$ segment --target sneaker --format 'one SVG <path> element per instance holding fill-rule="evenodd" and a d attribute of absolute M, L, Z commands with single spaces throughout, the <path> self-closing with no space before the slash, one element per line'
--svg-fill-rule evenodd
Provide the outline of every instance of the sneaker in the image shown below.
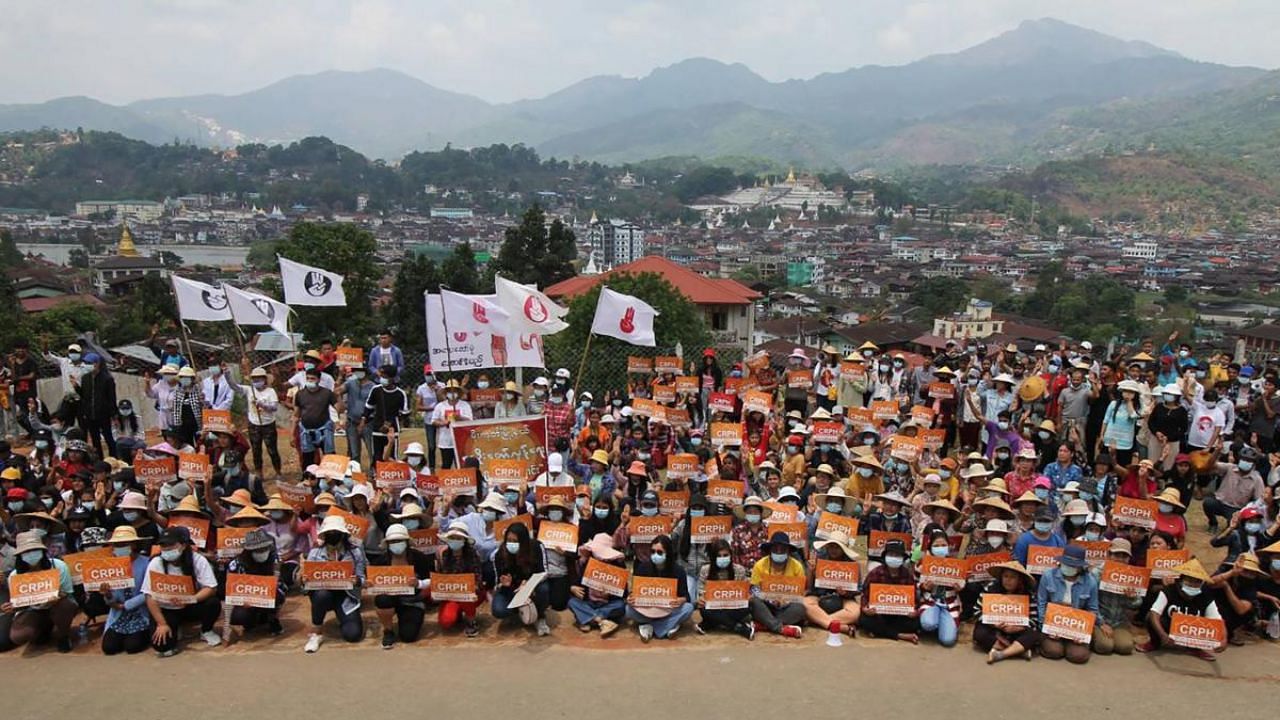
<path fill-rule="evenodd" d="M 464 628 L 464 636 L 468 638 L 473 638 L 478 637 L 479 633 L 478 625 L 475 620 L 468 621 Z"/>
<path fill-rule="evenodd" d="M 304 647 L 304 653 L 314 653 L 318 651 L 323 641 L 323 635 L 316 633 L 311 633 Z"/>
<path fill-rule="evenodd" d="M 802 637 L 802 628 L 797 625 L 784 625 L 779 633 L 785 637 L 798 639 Z"/>
<path fill-rule="evenodd" d="M 606 619 L 599 620 L 600 637 L 607 637 L 617 630 L 619 626 L 616 622 Z"/>
<path fill-rule="evenodd" d="M 653 629 L 651 624 L 641 624 L 638 629 L 639 635 L 643 643 L 648 643 L 653 637 Z"/>
<path fill-rule="evenodd" d="M 756 628 L 754 623 L 740 623 L 735 628 L 735 632 L 749 641 L 754 639 L 756 632 Z"/>
<path fill-rule="evenodd" d="M 706 635 L 706 631 L 701 625 L 701 623 L 694 623 L 693 628 L 696 634 L 700 636 Z"/>
<path fill-rule="evenodd" d="M 209 631 L 205 631 L 201 633 L 201 637 L 209 647 L 216 647 L 223 643 L 220 635 L 211 630 Z"/>
<path fill-rule="evenodd" d="M 171 657 L 177 654 L 177 649 L 170 649 L 169 650 L 161 651 L 156 655 L 161 658 L 166 658 Z"/>
<path fill-rule="evenodd" d="M 381 645 L 384 650 L 388 650 L 392 648 L 396 641 L 396 637 L 395 633 L 389 630 L 385 630 L 382 634 Z"/>
<path fill-rule="evenodd" d="M 534 624 L 538 618 L 537 617 L 537 608 L 531 603 L 519 607 L 518 614 L 521 622 L 526 626 Z"/>
<path fill-rule="evenodd" d="M 273 619 L 268 622 L 268 629 L 271 636 L 280 636 L 283 632 L 283 627 L 281 623 L 278 619 Z"/>
<path fill-rule="evenodd" d="M 678 632 L 679 628 L 678 626 L 671 629 L 664 637 L 664 639 L 671 640 L 675 638 Z"/>
<path fill-rule="evenodd" d="M 1208 662 L 1216 662 L 1217 657 L 1212 651 L 1201 649 L 1192 649 L 1188 651 L 1192 656 Z"/>
<path fill-rule="evenodd" d="M 540 618 L 536 622 L 536 631 L 538 636 L 541 637 L 549 635 L 551 631 L 545 620 Z"/>
<path fill-rule="evenodd" d="M 1137 652 L 1144 653 L 1149 653 L 1154 651 L 1158 648 L 1154 643 L 1150 641 L 1136 643 L 1134 648 Z"/>

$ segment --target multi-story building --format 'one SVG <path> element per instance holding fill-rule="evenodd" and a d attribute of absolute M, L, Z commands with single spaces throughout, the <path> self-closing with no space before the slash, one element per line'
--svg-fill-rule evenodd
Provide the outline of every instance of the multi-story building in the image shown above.
<path fill-rule="evenodd" d="M 161 202 L 141 200 L 86 200 L 76 202 L 76 215 L 85 216 L 106 213 L 113 213 L 116 220 L 135 220 L 141 222 L 155 222 L 163 216 L 164 206 Z"/>
<path fill-rule="evenodd" d="M 948 339 L 975 338 L 980 339 L 1004 333 L 1004 321 L 992 317 L 992 303 L 975 298 L 969 301 L 967 308 L 963 311 L 944 318 L 934 319 L 933 335 Z"/>
<path fill-rule="evenodd" d="M 620 265 L 633 262 L 645 256 L 645 232 L 637 225 L 620 219 L 611 219 L 604 221 L 595 221 L 588 226 L 588 238 L 598 266 L 605 271 Z"/>

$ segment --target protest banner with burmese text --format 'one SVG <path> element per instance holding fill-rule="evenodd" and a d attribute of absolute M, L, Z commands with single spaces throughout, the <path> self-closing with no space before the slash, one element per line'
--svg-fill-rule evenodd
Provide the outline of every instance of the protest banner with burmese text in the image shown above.
<path fill-rule="evenodd" d="M 448 428 L 453 434 L 458 458 L 477 457 L 481 473 L 488 479 L 496 468 L 492 461 L 520 462 L 524 466 L 523 481 L 529 484 L 546 471 L 547 441 L 546 419 L 543 415 L 513 419 L 496 419 L 455 422 Z M 448 495 L 442 484 L 441 492 Z"/>

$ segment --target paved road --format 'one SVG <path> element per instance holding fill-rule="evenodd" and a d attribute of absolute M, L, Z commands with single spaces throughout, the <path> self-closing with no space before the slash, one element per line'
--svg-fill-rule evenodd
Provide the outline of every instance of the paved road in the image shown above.
<path fill-rule="evenodd" d="M 101 718 L 126 709 L 134 718 L 171 718 L 190 707 L 215 708 L 222 714 L 245 712 L 251 717 L 284 712 L 324 718 L 404 712 L 435 717 L 472 717 L 479 702 L 511 709 L 532 720 L 581 714 L 618 720 L 663 716 L 760 717 L 763 701 L 775 702 L 786 717 L 824 718 L 891 710 L 899 718 L 950 716 L 1030 719 L 1154 710 L 1172 718 L 1253 717 L 1280 698 L 1280 647 L 1268 643 L 1228 649 L 1216 664 L 1174 655 L 1096 658 L 1083 667 L 1041 659 L 985 666 L 982 655 L 963 645 L 951 650 L 858 638 L 839 648 L 824 647 L 825 633 L 811 632 L 798 642 L 764 637 L 752 643 L 724 636 L 700 638 L 689 635 L 643 647 L 631 633 L 602 641 L 562 626 L 549 638 L 537 639 L 523 629 L 488 628 L 482 641 L 437 637 L 431 627 L 424 645 L 381 651 L 372 640 L 348 647 L 332 640 L 316 655 L 301 654 L 299 636 L 215 649 L 196 648 L 162 661 L 150 654 L 109 659 L 80 647 L 71 657 L 40 651 L 0 658 L 5 688 L 41 690 L 4 693 L 6 713 L 14 717 L 61 718 L 88 711 Z"/>

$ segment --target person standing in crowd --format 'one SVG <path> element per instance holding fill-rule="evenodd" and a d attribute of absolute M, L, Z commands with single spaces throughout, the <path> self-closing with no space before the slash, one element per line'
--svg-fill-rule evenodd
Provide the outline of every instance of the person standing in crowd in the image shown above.
<path fill-rule="evenodd" d="M 264 367 L 256 367 L 249 375 L 250 383 L 246 385 L 240 384 L 233 385 L 232 389 L 246 399 L 246 417 L 255 473 L 261 476 L 263 472 L 263 447 L 271 461 L 274 472 L 274 479 L 280 479 L 282 462 L 278 446 L 278 429 L 276 419 L 279 402 L 275 389 L 269 386 L 269 377 Z"/>
<path fill-rule="evenodd" d="M 395 376 L 399 377 L 405 369 L 403 353 L 399 347 L 393 344 L 393 334 L 390 329 L 383 329 L 378 338 L 378 344 L 370 351 L 367 363 L 367 368 L 370 375 L 376 377 L 383 366 L 392 366 L 396 369 Z"/>
<path fill-rule="evenodd" d="M 334 427 L 330 410 L 339 403 L 334 391 L 321 386 L 320 379 L 322 374 L 316 366 L 305 370 L 304 386 L 295 393 L 293 401 L 294 409 L 294 427 L 293 436 L 298 440 L 299 464 L 305 467 L 319 462 L 320 455 L 333 453 L 335 449 L 334 440 Z"/>
<path fill-rule="evenodd" d="M 444 387 L 444 400 L 437 403 L 432 410 L 431 423 L 437 430 L 437 444 L 441 458 L 440 467 L 444 469 L 452 468 L 457 461 L 455 441 L 451 427 L 454 422 L 474 420 L 473 412 L 469 402 L 461 399 L 461 387 L 457 380 L 449 380 Z"/>
<path fill-rule="evenodd" d="M 358 429 L 358 436 L 363 438 L 367 428 L 372 436 L 372 455 L 370 464 L 399 457 L 399 437 L 404 421 L 408 419 L 411 409 L 407 393 L 397 385 L 397 374 L 393 365 L 383 365 L 379 372 L 377 386 L 370 391 Z"/>
<path fill-rule="evenodd" d="M 79 381 L 80 397 L 78 412 L 80 425 L 93 445 L 99 457 L 104 457 L 104 445 L 107 453 L 115 458 L 117 452 L 115 439 L 113 435 L 112 424 L 118 413 L 115 379 L 106 368 L 103 358 L 96 353 L 90 352 L 84 358 L 88 371 L 82 374 Z"/>
<path fill-rule="evenodd" d="M 365 452 L 372 453 L 372 425 L 361 425 L 369 397 L 375 385 L 366 368 L 362 366 L 352 368 L 349 377 L 335 389 L 345 410 L 345 416 L 342 424 L 347 442 L 347 454 L 355 462 L 362 463 Z"/>

